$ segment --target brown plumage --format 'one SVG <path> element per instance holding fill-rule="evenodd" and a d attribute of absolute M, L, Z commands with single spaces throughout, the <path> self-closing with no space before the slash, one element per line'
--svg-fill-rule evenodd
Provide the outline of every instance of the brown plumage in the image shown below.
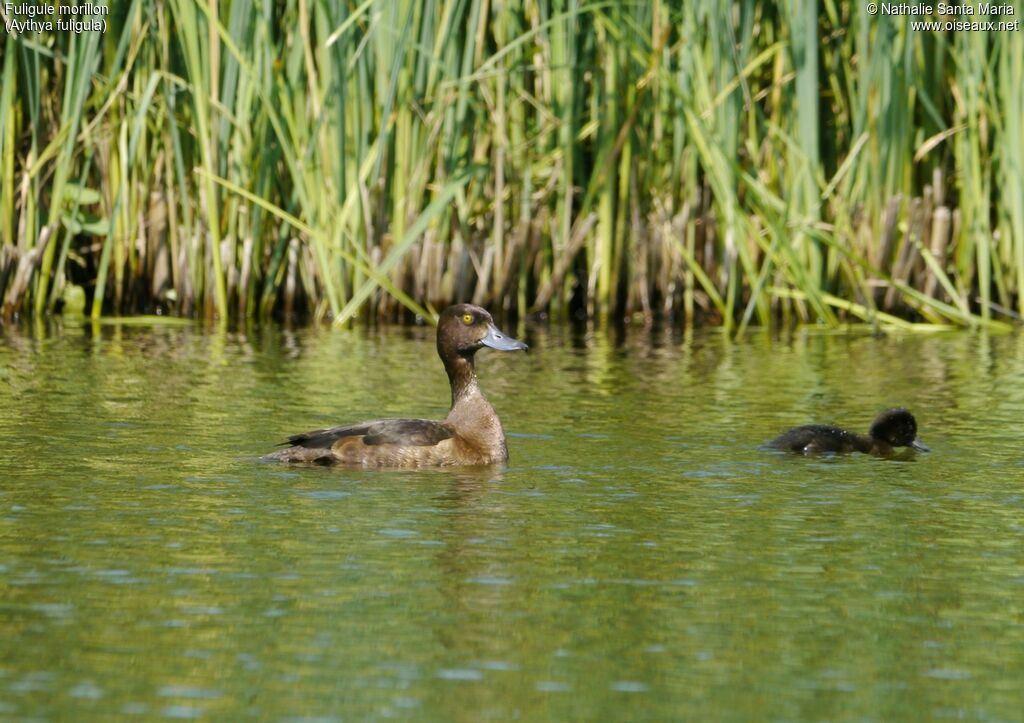
<path fill-rule="evenodd" d="M 506 335 L 496 328 L 489 313 L 482 308 L 467 303 L 448 307 L 439 317 L 437 333 L 437 350 L 448 375 L 452 392 L 451 408 L 446 420 L 394 419 L 370 421 L 308 432 L 289 437 L 287 448 L 265 456 L 262 460 L 302 463 L 355 465 L 378 467 L 402 467 L 493 464 L 507 462 L 508 455 L 503 428 L 497 414 L 478 386 L 474 364 L 475 353 L 484 346 L 502 351 L 527 350 L 527 345 Z"/>

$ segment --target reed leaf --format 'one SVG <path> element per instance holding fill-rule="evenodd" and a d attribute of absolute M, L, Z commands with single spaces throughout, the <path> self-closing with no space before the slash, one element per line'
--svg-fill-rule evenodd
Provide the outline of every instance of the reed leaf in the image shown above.
<path fill-rule="evenodd" d="M 850 320 L 999 329 L 1024 314 L 1024 37 L 1020 32 L 955 34 L 912 30 L 905 18 L 875 15 L 849 0 L 788 0 L 780 6 L 741 0 L 730 3 L 624 2 L 609 0 L 134 0 L 109 8 L 107 33 L 4 36 L 0 75 L 0 319 L 56 311 L 67 285 L 84 288 L 92 316 L 164 313 L 230 320 L 250 315 L 299 315 L 345 323 L 356 318 L 429 317 L 436 306 L 469 299 L 505 312 L 591 317 L 597 324 L 662 317 L 679 323 L 715 322 L 740 335 L 752 325 L 804 322 L 839 328 Z"/>

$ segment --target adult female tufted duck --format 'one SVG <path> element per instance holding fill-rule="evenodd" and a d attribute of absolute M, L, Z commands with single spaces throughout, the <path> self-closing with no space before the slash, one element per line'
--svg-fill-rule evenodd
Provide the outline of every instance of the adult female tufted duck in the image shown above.
<path fill-rule="evenodd" d="M 452 399 L 450 411 L 445 420 L 391 419 L 364 422 L 309 432 L 289 437 L 287 448 L 265 456 L 261 460 L 303 463 L 357 465 L 372 467 L 408 467 L 454 465 L 481 465 L 507 462 L 508 456 L 503 428 L 496 413 L 479 388 L 474 366 L 475 353 L 484 346 L 501 351 L 528 350 L 527 345 L 504 334 L 494 325 L 491 315 L 484 309 L 469 303 L 448 307 L 440 316 L 437 329 L 437 350 L 450 380 Z"/>
<path fill-rule="evenodd" d="M 866 436 L 829 425 L 807 425 L 793 428 L 764 445 L 768 448 L 800 454 L 861 452 L 884 456 L 892 454 L 895 447 L 909 446 L 924 452 L 931 451 L 917 437 L 917 425 L 912 413 L 902 408 L 884 410 L 873 422 Z"/>

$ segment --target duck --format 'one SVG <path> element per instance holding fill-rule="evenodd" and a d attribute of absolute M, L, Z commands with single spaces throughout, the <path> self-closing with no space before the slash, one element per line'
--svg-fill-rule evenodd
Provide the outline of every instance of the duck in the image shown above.
<path fill-rule="evenodd" d="M 857 452 L 882 456 L 890 456 L 896 447 L 909 447 L 926 453 L 931 450 L 917 436 L 917 423 L 913 415 L 905 408 L 891 408 L 880 413 L 871 425 L 866 436 L 831 425 L 804 425 L 789 430 L 763 445 L 767 448 L 798 454 L 836 453 L 843 454 Z"/>
<path fill-rule="evenodd" d="M 489 311 L 473 304 L 459 304 L 448 307 L 440 314 L 437 326 L 436 349 L 447 373 L 451 389 L 451 406 L 447 417 L 441 421 L 422 419 L 386 419 L 360 422 L 292 435 L 283 444 L 287 447 L 262 457 L 261 461 L 276 462 L 373 467 L 410 467 L 505 464 L 509 459 L 503 426 L 495 410 L 480 389 L 475 368 L 475 354 L 484 347 L 500 351 L 528 351 L 528 345 L 498 330 Z"/>

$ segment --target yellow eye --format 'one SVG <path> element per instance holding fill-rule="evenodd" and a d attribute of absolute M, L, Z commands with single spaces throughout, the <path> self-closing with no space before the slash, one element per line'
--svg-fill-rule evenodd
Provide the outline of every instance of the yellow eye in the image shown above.
<path fill-rule="evenodd" d="M 463 315 L 462 320 L 467 325 L 472 325 L 474 318 L 472 314 L 467 313 Z"/>

